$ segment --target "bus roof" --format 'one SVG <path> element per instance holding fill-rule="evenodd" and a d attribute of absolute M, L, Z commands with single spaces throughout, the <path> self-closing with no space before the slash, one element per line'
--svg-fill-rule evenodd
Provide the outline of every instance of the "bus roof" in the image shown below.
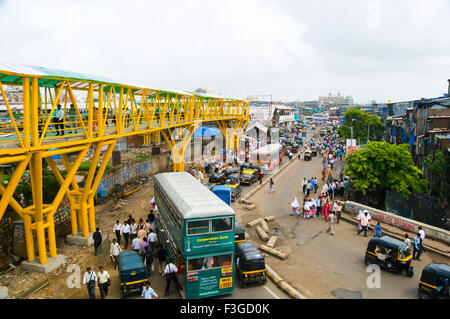
<path fill-rule="evenodd" d="M 235 215 L 234 210 L 221 199 L 212 192 L 191 175 L 185 172 L 171 172 L 169 173 L 161 173 L 155 175 L 155 181 L 162 187 L 165 194 L 172 202 L 181 215 L 183 219 L 210 217 L 230 215 Z"/>
<path fill-rule="evenodd" d="M 281 144 L 276 143 L 274 144 L 268 144 L 255 150 L 250 153 L 253 154 L 271 154 L 275 152 L 277 152 L 281 150 L 282 146 Z"/>

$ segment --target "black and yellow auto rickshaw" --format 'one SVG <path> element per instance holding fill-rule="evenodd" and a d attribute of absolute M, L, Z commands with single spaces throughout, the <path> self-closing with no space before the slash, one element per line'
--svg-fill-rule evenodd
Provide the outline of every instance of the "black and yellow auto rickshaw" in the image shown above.
<path fill-rule="evenodd" d="M 238 245 L 246 244 L 246 249 L 237 249 L 236 268 L 236 275 L 242 288 L 246 287 L 250 283 L 259 283 L 264 284 L 267 280 L 265 261 L 264 257 L 259 250 L 255 247 L 249 242 L 243 242 Z"/>
<path fill-rule="evenodd" d="M 227 178 L 231 175 L 239 174 L 240 170 L 240 169 L 236 167 L 237 168 L 229 168 L 224 170 L 223 172 Z"/>
<path fill-rule="evenodd" d="M 239 179 L 239 175 L 237 174 L 231 174 L 233 175 L 229 175 L 225 181 L 225 185 L 228 186 L 230 186 L 231 190 L 231 199 L 232 201 L 236 201 L 237 199 L 241 194 L 242 189 L 240 185 Z"/>
<path fill-rule="evenodd" d="M 239 222 L 235 221 L 235 245 L 239 243 L 247 241 L 246 240 L 245 234 L 245 230 L 244 228 Z"/>
<path fill-rule="evenodd" d="M 220 185 L 224 183 L 226 179 L 226 175 L 222 173 L 218 173 L 216 174 L 212 174 L 209 178 L 208 182 L 209 184 Z"/>
<path fill-rule="evenodd" d="M 376 237 L 371 239 L 368 244 L 365 256 L 365 264 L 377 264 L 384 269 L 399 272 L 404 272 L 408 277 L 412 277 L 414 274 L 414 267 L 411 266 L 412 256 L 409 246 L 402 241 L 396 239 L 388 236 L 384 236 L 380 237 Z"/>
<path fill-rule="evenodd" d="M 317 156 L 317 147 L 316 146 L 312 146 L 311 149 L 311 155 L 313 156 Z"/>
<path fill-rule="evenodd" d="M 293 143 L 291 149 L 291 150 L 293 153 L 297 153 L 299 150 L 299 144 L 295 143 Z"/>
<path fill-rule="evenodd" d="M 120 292 L 121 296 L 137 293 L 141 293 L 143 288 L 144 283 L 147 281 L 147 276 L 145 266 L 142 257 L 135 251 L 129 251 L 123 252 L 119 255 L 119 265 L 120 287 Z"/>
<path fill-rule="evenodd" d="M 258 174 L 256 171 L 248 169 L 241 172 L 240 179 L 239 179 L 241 184 L 246 185 L 250 185 L 255 182 L 258 178 Z"/>
<path fill-rule="evenodd" d="M 446 299 L 450 298 L 449 288 L 450 274 L 450 265 L 443 263 L 432 263 L 426 266 L 425 266 L 422 272 L 420 280 L 418 284 L 418 294 L 420 299 Z"/>
<path fill-rule="evenodd" d="M 311 150 L 307 149 L 304 153 L 304 160 L 307 161 L 312 159 L 311 154 Z"/>

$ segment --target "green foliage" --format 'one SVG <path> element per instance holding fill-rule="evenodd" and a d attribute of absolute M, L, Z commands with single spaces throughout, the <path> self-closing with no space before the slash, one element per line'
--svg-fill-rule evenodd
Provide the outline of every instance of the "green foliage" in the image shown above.
<path fill-rule="evenodd" d="M 60 188 L 60 185 L 56 178 L 48 167 L 49 166 L 43 166 L 42 178 L 43 192 L 43 204 L 51 204 L 56 196 Z M 14 194 L 14 198 L 25 207 L 33 204 L 32 189 L 28 171 L 27 170 L 18 185 Z M 62 174 L 64 179 L 65 175 L 66 174 Z"/>
<path fill-rule="evenodd" d="M 91 162 L 82 162 L 78 170 L 79 171 L 89 171 L 91 164 Z M 106 167 L 106 170 L 110 169 L 112 166 L 112 165 L 111 161 L 109 161 Z M 97 168 L 98 170 L 98 167 Z"/>
<path fill-rule="evenodd" d="M 347 157 L 347 166 L 343 172 L 352 180 L 353 187 L 364 194 L 368 191 L 384 191 L 389 190 L 399 192 L 406 200 L 412 192 L 419 192 L 427 187 L 427 182 L 419 177 L 423 172 L 415 166 L 407 144 L 391 144 L 384 142 L 369 142 L 366 146 Z"/>
<path fill-rule="evenodd" d="M 142 155 L 138 155 L 137 154 L 136 159 L 148 159 L 149 157 L 149 155 L 144 154 Z"/>
<path fill-rule="evenodd" d="M 447 173 L 450 167 L 450 156 L 446 155 L 442 151 L 438 151 L 434 154 L 430 154 L 425 160 L 423 164 L 428 171 L 431 177 L 431 188 L 432 192 L 439 195 L 443 200 L 445 196 L 448 196 L 449 190 L 449 178 Z"/>
<path fill-rule="evenodd" d="M 303 116 L 311 116 L 312 114 L 312 112 L 311 111 L 303 110 L 302 113 Z"/>
<path fill-rule="evenodd" d="M 354 108 L 350 108 L 345 112 L 344 116 L 345 124 L 338 128 L 338 133 L 341 138 L 351 139 L 351 128 L 353 124 L 353 138 L 357 139 L 357 143 L 366 144 L 369 133 L 369 141 L 380 141 L 384 134 L 384 125 L 377 116 L 365 112 Z"/>

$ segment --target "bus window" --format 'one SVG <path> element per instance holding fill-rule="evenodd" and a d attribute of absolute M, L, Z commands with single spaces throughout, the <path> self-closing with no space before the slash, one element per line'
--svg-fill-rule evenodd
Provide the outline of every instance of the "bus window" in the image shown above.
<path fill-rule="evenodd" d="M 224 254 L 226 255 L 221 255 L 213 256 L 212 259 L 212 268 L 214 268 L 227 267 L 232 266 L 232 254 Z"/>
<path fill-rule="evenodd" d="M 209 220 L 199 220 L 197 221 L 191 221 L 187 223 L 187 235 L 205 234 L 209 233 Z"/>
<path fill-rule="evenodd" d="M 206 270 L 210 269 L 210 257 L 202 257 L 200 258 L 188 259 L 187 270 L 189 271 L 193 271 Z"/>
<path fill-rule="evenodd" d="M 222 218 L 218 219 L 213 219 L 212 222 L 212 230 L 213 234 L 215 232 L 232 231 L 233 229 L 233 222 L 232 218 Z"/>

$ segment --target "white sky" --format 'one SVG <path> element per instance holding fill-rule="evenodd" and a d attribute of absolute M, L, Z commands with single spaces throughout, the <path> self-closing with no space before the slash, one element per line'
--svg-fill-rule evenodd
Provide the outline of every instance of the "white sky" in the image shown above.
<path fill-rule="evenodd" d="M 29 0 L 0 0 L 0 61 L 34 65 L 100 75 L 121 81 L 150 87 L 192 90 L 208 85 L 215 92 L 228 96 L 245 98 L 250 95 L 271 94 L 275 100 L 311 100 L 330 93 L 354 96 L 355 101 L 363 103 L 373 99 L 380 101 L 397 101 L 439 96 L 446 92 L 450 75 L 450 1 L 446 0 L 308 0 L 141 0 Z"/>

